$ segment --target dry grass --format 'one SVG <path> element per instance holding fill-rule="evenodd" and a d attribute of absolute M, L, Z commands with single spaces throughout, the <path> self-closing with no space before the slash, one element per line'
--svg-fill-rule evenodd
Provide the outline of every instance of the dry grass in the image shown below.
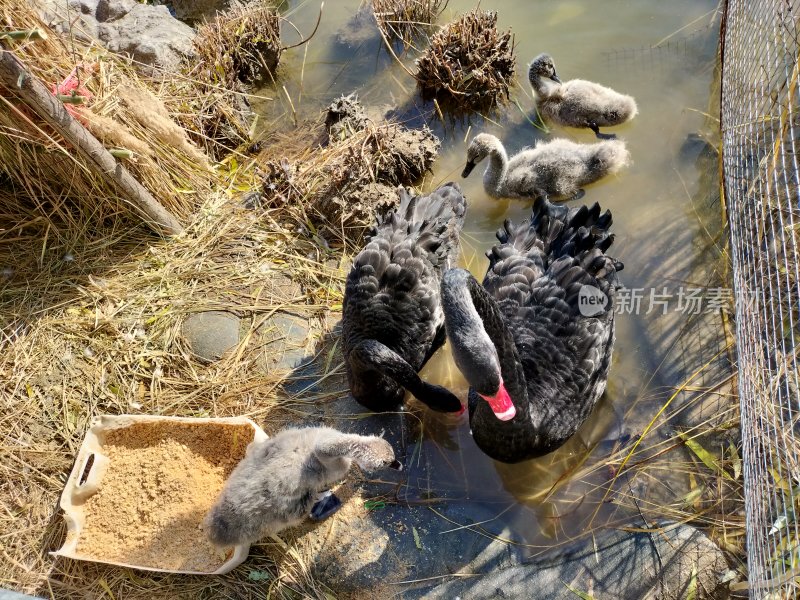
<path fill-rule="evenodd" d="M 185 72 L 190 82 L 188 93 L 170 94 L 180 96 L 183 100 L 175 105 L 175 110 L 182 115 L 181 123 L 193 133 L 193 140 L 204 146 L 208 155 L 217 160 L 250 141 L 249 129 L 250 111 L 244 92 L 245 86 L 273 80 L 282 51 L 280 39 L 280 18 L 271 1 L 260 0 L 243 7 L 237 7 L 218 14 L 213 20 L 200 26 L 194 43 L 198 57 L 186 65 Z"/>
<path fill-rule="evenodd" d="M 410 47 L 414 40 L 428 32 L 435 21 L 447 5 L 447 0 L 371 0 L 371 6 L 378 25 L 385 39 L 390 42 L 396 40 L 401 42 L 404 48 Z"/>
<path fill-rule="evenodd" d="M 124 164 L 161 204 L 182 220 L 194 211 L 200 198 L 210 190 L 216 178 L 204 161 L 197 162 L 198 149 L 190 145 L 182 131 L 169 141 L 137 119 L 135 110 L 120 101 L 119 90 L 123 86 L 146 91 L 146 85 L 128 63 L 78 43 L 67 45 L 52 33 L 46 40 L 5 42 L 34 74 L 50 87 L 60 84 L 72 74 L 79 80 L 80 95 L 89 94 L 88 101 L 70 109 L 110 146 L 130 145 L 135 155 Z M 6 238 L 47 231 L 52 240 L 66 231 L 88 231 L 102 225 L 114 227 L 127 220 L 140 221 L 138 214 L 74 157 L 67 144 L 17 100 L 14 90 L 3 88 L 0 93 L 0 171 L 4 176 L 6 193 L 0 196 L 0 225 Z M 46 29 L 28 3 L 21 0 L 8 0 L 0 6 L 0 19 L 18 29 Z M 140 143 L 130 143 L 134 137 Z"/>
<path fill-rule="evenodd" d="M 325 255 L 314 243 L 279 225 L 279 209 L 258 212 L 239 208 L 237 201 L 216 198 L 204 204 L 185 234 L 169 243 L 156 245 L 120 243 L 122 255 L 105 248 L 95 252 L 90 248 L 75 249 L 75 259 L 66 264 L 55 257 L 18 274 L 2 286 L 2 311 L 18 324 L 16 334 L 7 333 L 0 346 L 0 418 L 4 425 L 0 493 L 3 551 L 0 555 L 0 586 L 60 598 L 101 597 L 107 588 L 116 598 L 248 598 L 263 594 L 264 586 L 270 585 L 280 598 L 295 589 L 306 595 L 318 596 L 295 548 L 288 554 L 269 543 L 254 549 L 247 567 L 221 578 L 169 577 L 48 557 L 47 552 L 60 546 L 65 532 L 56 503 L 89 421 L 96 414 L 134 413 L 191 416 L 249 415 L 271 431 L 314 410 L 307 400 L 281 395 L 286 373 L 266 370 L 262 361 L 265 350 L 260 328 L 274 312 L 288 307 L 314 320 L 323 317 L 331 304 L 341 302 L 342 273 L 337 262 L 326 268 L 310 257 Z M 211 366 L 204 366 L 191 357 L 179 328 L 186 315 L 208 309 L 232 310 L 244 323 L 241 344 L 227 357 Z M 250 581 L 249 572 L 259 572 L 265 581 Z"/>
<path fill-rule="evenodd" d="M 434 98 L 444 106 L 460 110 L 487 110 L 499 104 L 508 98 L 509 90 L 515 71 L 514 39 L 510 31 L 502 32 L 497 31 L 497 13 L 476 8 L 444 27 L 431 38 L 429 46 L 417 62 L 416 80 L 424 96 Z"/>

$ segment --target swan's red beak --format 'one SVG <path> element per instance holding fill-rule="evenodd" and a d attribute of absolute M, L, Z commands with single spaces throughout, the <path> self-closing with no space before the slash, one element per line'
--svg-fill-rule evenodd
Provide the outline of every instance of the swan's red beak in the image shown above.
<path fill-rule="evenodd" d="M 485 396 L 481 395 L 489 404 L 496 417 L 502 421 L 508 421 L 514 418 L 516 411 L 515 407 L 506 389 L 504 384 L 501 380 L 498 392 L 493 396 Z"/>

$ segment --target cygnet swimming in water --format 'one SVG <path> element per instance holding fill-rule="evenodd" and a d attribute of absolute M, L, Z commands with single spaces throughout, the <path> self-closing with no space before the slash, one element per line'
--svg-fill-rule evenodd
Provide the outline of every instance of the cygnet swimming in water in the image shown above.
<path fill-rule="evenodd" d="M 265 441 L 250 447 L 246 456 L 232 472 L 215 504 L 205 518 L 204 527 L 210 540 L 217 545 L 223 546 L 249 543 L 297 524 L 307 517 L 320 521 L 331 515 L 341 506 L 341 501 L 327 488 L 344 478 L 354 460 L 363 470 L 372 471 L 387 467 L 401 469 L 402 465 L 396 459 L 391 445 L 381 437 L 346 434 L 328 427 L 287 428 Z"/>
<path fill-rule="evenodd" d="M 614 139 L 614 135 L 600 133 L 599 127 L 619 125 L 632 119 L 639 112 L 634 98 L 593 82 L 577 79 L 561 82 L 557 74 L 553 60 L 548 54 L 540 54 L 530 64 L 528 73 L 529 81 L 537 96 L 537 107 L 544 119 L 566 126 L 591 129 L 599 139 Z"/>
<path fill-rule="evenodd" d="M 539 143 L 533 148 L 524 149 L 509 159 L 503 145 L 498 138 L 490 134 L 480 133 L 472 140 L 467 151 L 467 162 L 461 177 L 467 177 L 478 163 L 488 156 L 490 160 L 483 177 L 485 191 L 491 196 L 497 198 L 537 198 L 541 197 L 569 199 L 576 199 L 585 195 L 581 187 L 594 182 L 609 174 L 615 173 L 629 162 L 629 154 L 624 142 L 620 140 L 606 140 L 591 144 L 579 144 L 561 138 Z"/>

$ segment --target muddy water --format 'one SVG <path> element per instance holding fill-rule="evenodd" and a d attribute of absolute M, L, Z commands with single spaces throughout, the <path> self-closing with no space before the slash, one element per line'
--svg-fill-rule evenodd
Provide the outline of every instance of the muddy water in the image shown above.
<path fill-rule="evenodd" d="M 583 202 L 598 202 L 613 213 L 617 240 L 612 250 L 625 264 L 622 281 L 628 288 L 645 288 L 640 314 L 619 315 L 615 359 L 605 397 L 576 436 L 560 450 L 546 457 L 510 467 L 490 460 L 473 445 L 467 423 L 422 412 L 421 438 L 411 451 L 409 483 L 402 496 L 413 502 L 442 497 L 497 505 L 498 519 L 483 526 L 491 533 L 510 527 L 516 541 L 540 548 L 580 533 L 589 526 L 624 518 L 626 510 L 602 501 L 595 489 L 609 479 L 608 468 L 596 468 L 624 437 L 640 432 L 659 406 L 660 392 L 678 383 L 701 357 L 685 357 L 677 368 L 661 369 L 672 358 L 662 332 L 684 325 L 683 317 L 659 318 L 658 310 L 647 315 L 649 288 L 668 286 L 671 292 L 697 274 L 697 265 L 717 260 L 691 240 L 705 235 L 697 217 L 703 199 L 714 194 L 714 177 L 698 169 L 686 140 L 690 134 L 706 131 L 717 39 L 716 2 L 709 0 L 606 0 L 600 5 L 590 1 L 536 2 L 509 0 L 482 5 L 499 11 L 499 26 L 514 30 L 520 83 L 512 92 L 512 101 L 488 119 L 479 116 L 442 123 L 431 106 L 419 101 L 412 78 L 385 50 L 370 21 L 353 19 L 359 0 L 327 2 L 320 29 L 309 45 L 286 53 L 280 82 L 263 92 L 274 98 L 258 107 L 269 129 L 289 127 L 289 118 L 314 116 L 337 95 L 357 91 L 365 105 L 392 107 L 394 116 L 413 125 L 426 122 L 443 141 L 442 152 L 424 189 L 458 178 L 470 203 L 462 244 L 462 264 L 480 278 L 488 265 L 483 254 L 494 242 L 494 232 L 504 219 L 522 220 L 530 211 L 531 202 L 491 200 L 482 190 L 480 165 L 468 180 L 460 180 L 468 138 L 482 130 L 496 134 L 512 153 L 538 139 L 561 135 L 586 144 L 595 141 L 591 132 L 556 128 L 546 135 L 527 120 L 533 105 L 525 75 L 527 61 L 544 50 L 553 56 L 562 79 L 579 77 L 598 81 L 635 96 L 641 113 L 633 122 L 613 130 L 628 143 L 634 164 L 617 176 L 588 187 Z M 444 349 L 425 367 L 424 376 L 466 396 L 466 385 Z M 312 29 L 319 5 L 293 2 L 285 4 L 283 13 L 305 33 Z M 439 23 L 472 7 L 471 1 L 451 0 Z M 416 52 L 412 49 L 400 58 L 411 70 Z M 680 480 L 669 489 L 680 489 Z M 295 37 L 285 33 L 286 43 Z"/>

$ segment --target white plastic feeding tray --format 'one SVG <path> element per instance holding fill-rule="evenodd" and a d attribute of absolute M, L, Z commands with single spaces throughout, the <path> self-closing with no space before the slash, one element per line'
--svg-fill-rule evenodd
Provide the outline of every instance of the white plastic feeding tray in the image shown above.
<path fill-rule="evenodd" d="M 109 431 L 125 428 L 134 424 L 183 423 L 202 426 L 207 424 L 244 425 L 254 428 L 254 438 L 245 451 L 249 453 L 255 443 L 268 439 L 263 430 L 251 420 L 243 417 L 223 418 L 192 418 L 139 415 L 128 415 L 112 416 L 106 415 L 95 418 L 82 444 L 60 500 L 68 530 L 65 544 L 52 555 L 160 572 L 192 574 L 226 574 L 247 559 L 250 544 L 237 545 L 218 568 L 212 571 L 185 570 L 109 560 L 100 557 L 83 555 L 77 550 L 85 535 L 87 511 L 85 506 L 88 499 L 99 491 L 103 483 L 103 477 L 111 462 L 103 450 L 105 435 Z M 143 494 L 144 490 L 130 489 L 130 495 Z M 197 526 L 198 540 L 204 535 L 198 521 Z"/>

